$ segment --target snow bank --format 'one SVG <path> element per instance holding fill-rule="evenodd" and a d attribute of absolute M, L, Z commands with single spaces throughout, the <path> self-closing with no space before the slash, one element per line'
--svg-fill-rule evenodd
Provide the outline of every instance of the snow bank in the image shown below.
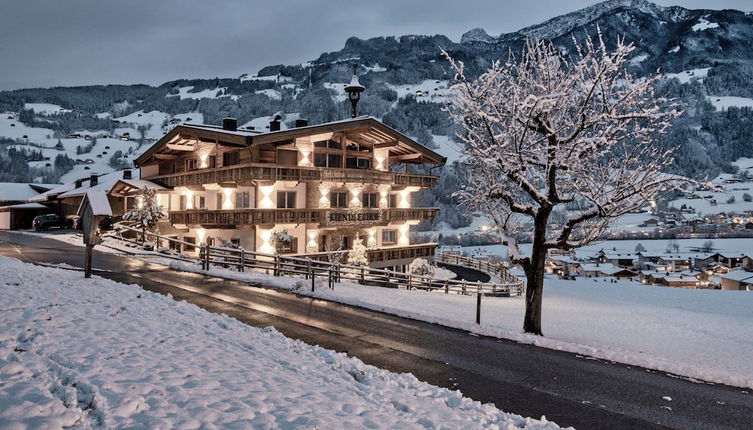
<path fill-rule="evenodd" d="M 0 256 L 0 310 L 0 428 L 58 428 L 70 426 L 117 428 L 131 427 L 148 428 L 429 428 L 556 429 L 556 424 L 513 416 L 463 397 L 460 392 L 431 386 L 408 374 L 395 374 L 369 366 L 347 356 L 287 338 L 271 328 L 252 328 L 224 315 L 212 314 L 190 304 L 96 277 L 84 281 L 80 272 L 31 265 Z"/>

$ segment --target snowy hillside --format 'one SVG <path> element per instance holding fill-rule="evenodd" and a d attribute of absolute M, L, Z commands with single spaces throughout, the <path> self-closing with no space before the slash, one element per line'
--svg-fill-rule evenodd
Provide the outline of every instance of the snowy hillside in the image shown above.
<path fill-rule="evenodd" d="M 263 329 L 249 327 L 229 317 L 210 313 L 193 305 L 142 290 L 137 286 L 120 284 L 99 278 L 82 279 L 81 272 L 35 266 L 0 256 L 0 272 L 5 273 L 0 289 L 0 428 L 28 429 L 80 427 L 125 428 L 444 428 L 449 429 L 482 428 L 557 429 L 555 424 L 514 416 L 463 397 L 461 393 L 425 384 L 409 374 L 396 374 L 363 364 L 360 360 L 284 337 L 271 327 Z"/>

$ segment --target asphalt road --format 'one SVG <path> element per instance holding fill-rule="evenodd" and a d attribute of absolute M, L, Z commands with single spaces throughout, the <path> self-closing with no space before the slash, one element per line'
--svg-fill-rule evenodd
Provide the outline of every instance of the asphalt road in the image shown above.
<path fill-rule="evenodd" d="M 698 429 L 753 429 L 753 394 L 740 388 L 693 382 L 646 369 L 582 357 L 572 354 L 497 339 L 474 336 L 462 331 L 275 290 L 251 287 L 242 283 L 169 270 L 131 257 L 95 252 L 94 260 L 95 274 L 121 282 L 136 283 L 148 290 L 191 302 L 213 312 L 224 313 L 250 325 L 262 327 L 272 325 L 287 336 L 346 353 L 372 365 L 397 372 L 411 372 L 421 380 L 440 386 L 459 389 L 467 396 L 483 402 L 491 402 L 504 411 L 537 418 L 543 415 L 561 425 L 584 429 L 644 429 L 667 428 Z M 38 235 L 23 235 L 0 231 L 0 254 L 35 263 L 64 263 L 81 268 L 83 261 L 83 249 Z"/>

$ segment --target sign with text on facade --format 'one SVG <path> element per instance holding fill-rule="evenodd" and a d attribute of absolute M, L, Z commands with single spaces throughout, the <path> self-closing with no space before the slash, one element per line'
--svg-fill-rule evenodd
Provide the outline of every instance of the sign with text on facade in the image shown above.
<path fill-rule="evenodd" d="M 329 225 L 343 225 L 364 224 L 368 225 L 382 222 L 382 212 L 377 210 L 345 210 L 343 211 L 329 211 L 326 218 L 326 223 Z"/>

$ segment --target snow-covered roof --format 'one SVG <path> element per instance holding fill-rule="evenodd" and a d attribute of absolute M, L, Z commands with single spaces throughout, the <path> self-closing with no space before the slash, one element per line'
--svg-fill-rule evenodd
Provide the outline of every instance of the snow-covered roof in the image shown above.
<path fill-rule="evenodd" d="M 27 202 L 43 202 L 47 201 L 51 198 L 53 198 L 73 188 L 75 184 L 64 184 L 56 187 L 46 192 L 37 195 L 31 198 L 27 199 Z"/>
<path fill-rule="evenodd" d="M 91 189 L 86 192 L 86 196 L 82 201 L 77 212 L 82 216 L 82 209 L 87 201 L 92 210 L 92 215 L 97 216 L 112 216 L 112 211 L 106 192 L 101 190 L 95 190 Z"/>
<path fill-rule="evenodd" d="M 48 190 L 60 186 L 60 184 L 41 184 L 19 183 L 12 183 L 4 182 L 0 184 L 0 201 L 25 201 L 40 194 L 40 190 Z"/>
<path fill-rule="evenodd" d="M 619 272 L 624 271 L 628 271 L 630 270 L 607 263 L 603 263 L 595 264 L 591 263 L 581 264 L 582 270 L 586 272 L 599 272 L 606 275 L 612 275 Z"/>
<path fill-rule="evenodd" d="M 138 179 L 139 171 L 136 169 L 131 170 L 133 179 L 123 179 L 123 171 L 117 171 L 98 176 L 96 185 L 90 187 L 91 177 L 80 179 L 82 186 L 76 187 L 75 182 L 67 184 L 59 185 L 51 190 L 26 200 L 32 202 L 42 202 L 46 201 L 50 198 L 61 198 L 82 196 L 90 190 L 101 191 L 107 193 L 119 182 L 127 184 L 135 188 L 143 189 L 145 187 L 152 189 L 165 189 L 164 187 L 149 181 Z"/>
<path fill-rule="evenodd" d="M 753 282 L 753 272 L 742 270 L 736 270 L 726 274 L 720 275 L 720 278 L 725 279 L 737 281 L 749 281 Z"/>
<path fill-rule="evenodd" d="M 688 276 L 684 276 L 680 275 L 682 276 L 668 276 L 663 279 L 667 282 L 695 282 L 699 281 L 694 277 Z"/>
<path fill-rule="evenodd" d="M 39 203 L 24 203 L 20 204 L 5 206 L 0 207 L 0 209 L 40 209 L 47 208 L 47 206 L 45 206 Z"/>

